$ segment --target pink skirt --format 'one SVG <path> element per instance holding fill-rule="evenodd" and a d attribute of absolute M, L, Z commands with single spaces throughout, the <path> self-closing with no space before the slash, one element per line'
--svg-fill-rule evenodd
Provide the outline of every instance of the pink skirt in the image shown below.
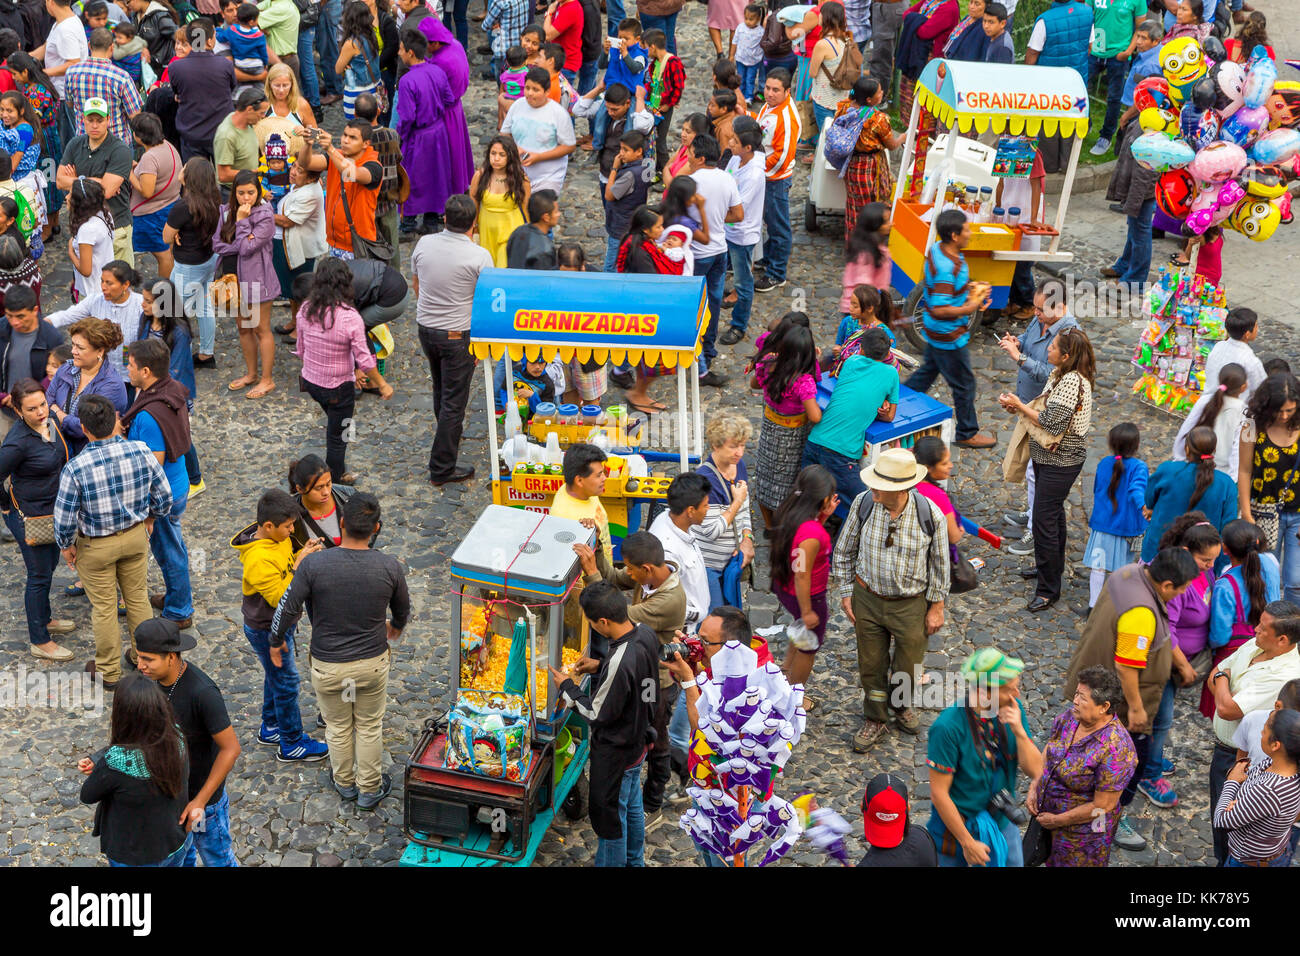
<path fill-rule="evenodd" d="M 746 0 L 708 0 L 707 25 L 711 29 L 733 30 L 743 23 L 744 11 Z"/>

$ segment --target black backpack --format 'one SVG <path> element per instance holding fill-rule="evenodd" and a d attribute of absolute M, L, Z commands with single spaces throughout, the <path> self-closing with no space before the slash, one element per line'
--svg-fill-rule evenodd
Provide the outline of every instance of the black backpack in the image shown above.
<path fill-rule="evenodd" d="M 973 567 L 961 557 L 959 551 L 955 560 L 951 560 L 949 594 L 965 593 L 978 587 L 978 577 Z M 930 500 L 914 488 L 908 491 L 917 510 L 918 521 L 923 532 L 932 539 L 937 528 Z M 859 521 L 859 529 L 863 526 L 874 508 L 874 499 L 869 490 L 860 495 L 856 504 Z M 954 546 L 949 545 L 952 550 L 956 550 Z M 927 560 L 927 578 L 929 564 Z"/>

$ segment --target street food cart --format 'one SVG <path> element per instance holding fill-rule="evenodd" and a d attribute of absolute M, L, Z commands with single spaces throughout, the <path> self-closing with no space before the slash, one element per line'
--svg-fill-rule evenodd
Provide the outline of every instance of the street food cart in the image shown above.
<path fill-rule="evenodd" d="M 962 138 L 954 133 L 982 134 L 990 132 L 1012 136 L 1060 135 L 1074 137 L 1053 227 L 1032 226 L 1028 220 L 1013 225 L 991 221 L 990 210 L 972 215 L 972 239 L 964 251 L 972 281 L 991 285 L 989 308 L 1004 308 L 1017 261 L 1070 262 L 1074 256 L 1058 248 L 1089 117 L 1088 93 L 1078 72 L 1070 68 L 980 63 L 934 59 L 927 64 L 918 80 L 899 174 L 894 193 L 890 245 L 893 288 L 906 299 L 905 315 L 912 319 L 904 327 L 910 341 L 918 348 L 924 345 L 919 326 L 924 256 L 936 240 L 934 218 L 955 175 L 955 156 Z M 925 145 L 916 142 L 923 109 L 950 131 L 937 175 L 925 176 Z M 1026 238 L 1050 239 L 1046 251 L 1030 250 Z"/>
<path fill-rule="evenodd" d="M 583 440 L 603 446 L 609 454 L 605 492 L 601 496 L 615 544 L 640 526 L 642 503 L 665 498 L 670 476 L 650 472 L 644 463 L 677 461 L 683 472 L 701 457 L 703 428 L 695 363 L 701 351 L 700 340 L 708 319 L 704 280 L 700 277 L 486 269 L 477 280 L 471 320 L 471 351 L 483 364 L 484 380 L 491 409 L 496 362 L 506 355 L 506 393 L 513 394 L 512 362 L 525 358 L 534 361 L 641 363 L 677 377 L 677 412 L 648 422 L 628 416 L 620 406 L 538 410 L 510 436 L 510 408 L 501 423 L 490 410 L 488 421 L 490 468 L 495 504 L 544 512 L 563 482 L 560 460 L 563 447 Z M 659 438 L 676 451 L 650 447 Z"/>
<path fill-rule="evenodd" d="M 588 652 L 591 632 L 574 599 L 581 571 L 574 543 L 595 544 L 595 533 L 576 521 L 490 504 L 452 555 L 448 570 L 450 584 L 449 671 L 456 681 L 457 702 L 446 720 L 428 720 L 405 767 L 404 826 L 410 842 L 400 864 L 411 866 L 529 865 L 559 805 L 574 818 L 582 813 L 581 791 L 577 786 L 589 752 L 588 728 L 582 717 L 564 706 L 547 668 L 566 669 Z M 456 721 L 467 701 L 505 708 L 522 697 L 514 754 L 501 745 L 501 721 L 483 720 L 467 738 Z"/>

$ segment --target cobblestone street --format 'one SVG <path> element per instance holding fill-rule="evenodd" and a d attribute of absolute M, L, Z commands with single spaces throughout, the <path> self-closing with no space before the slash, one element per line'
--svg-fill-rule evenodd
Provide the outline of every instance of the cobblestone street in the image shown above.
<path fill-rule="evenodd" d="M 263 675 L 240 626 L 240 564 L 229 539 L 251 520 L 261 491 L 284 484 L 289 462 L 308 451 L 324 454 L 324 420 L 317 406 L 297 389 L 298 361 L 280 338 L 274 393 L 256 403 L 226 389 L 242 368 L 234 326 L 219 328 L 216 371 L 199 370 L 193 429 L 208 491 L 190 503 L 184 525 L 191 556 L 198 648 L 186 654 L 219 684 L 244 751 L 227 782 L 235 851 L 244 866 L 357 866 L 395 863 L 403 851 L 401 770 L 424 720 L 450 705 L 455 688 L 448 672 L 449 604 L 444 564 L 489 499 L 483 376 L 475 376 L 460 461 L 478 469 L 474 482 L 431 488 L 426 470 L 433 421 L 429 371 L 415 335 L 414 305 L 393 327 L 398 347 L 386 376 L 398 391 L 390 403 L 368 395 L 359 401 L 348 465 L 384 506 L 384 525 L 378 546 L 406 565 L 414 614 L 394 651 L 383 740 L 394 793 L 369 815 L 340 800 L 328 783 L 328 763 L 285 765 L 256 741 Z M 992 642 L 1027 662 L 1023 695 L 1038 741 L 1062 707 L 1061 679 L 1087 612 L 1087 572 L 1081 564 L 1094 468 L 1111 425 L 1130 419 L 1142 427 L 1142 457 L 1153 465 L 1166 459 L 1179 420 L 1141 405 L 1131 394 L 1135 319 L 1080 315 L 1097 351 L 1099 370 L 1090 459 L 1069 500 L 1069 565 L 1063 600 L 1042 615 L 1023 610 L 1033 588 L 1014 573 L 1025 560 L 967 538 L 965 555 L 986 560 L 979 589 L 951 600 L 946 626 L 931 640 L 926 665 L 939 683 L 976 646 Z M 0 862 L 9 865 L 103 865 L 89 807 L 80 805 L 77 760 L 107 743 L 109 696 L 102 715 L 32 706 L 0 709 Z M 788 798 L 809 789 L 855 825 L 851 855 L 863 852 L 858 808 L 866 779 L 883 769 L 903 774 L 912 784 L 914 821 L 929 814 L 924 728 L 915 738 L 891 729 L 869 755 L 853 754 L 850 742 L 862 720 L 853 629 L 837 609 L 808 688 L 820 702 L 777 790 Z M 791 196 L 796 231 L 789 286 L 758 297 L 747 341 L 721 348 L 716 368 L 732 379 L 725 389 L 701 389 L 705 418 L 725 407 L 748 414 L 757 429 L 763 404 L 741 381 L 755 332 L 790 307 L 808 311 L 820 346 L 834 339 L 843 259 L 843 224 L 829 216 L 816 234 L 802 230 L 808 167 L 799 166 Z M 1202 865 L 1211 862 L 1208 781 L 1212 733 L 1195 709 L 1199 688 L 1180 692 L 1170 747 L 1180 804 L 1162 811 L 1140 798 L 1133 806 L 1133 826 L 1150 841 L 1143 854 L 1114 850 L 1112 865 Z M 999 448 L 986 452 L 953 449 L 954 471 L 948 492 L 967 518 L 1003 534 L 1002 512 L 1023 509 L 1023 486 L 1004 486 L 1000 465 L 1013 422 L 996 404 L 997 393 L 1014 387 L 1016 366 L 995 346 L 998 332 L 1021 330 L 1004 322 L 976 333 L 970 353 L 978 380 L 981 427 L 999 434 Z M 590 262 L 601 262 L 605 241 L 593 153 L 575 152 L 561 203 L 560 237 L 582 243 Z M 0 671 L 55 671 L 29 656 L 22 603 L 23 569 L 15 546 L 6 544 L 0 572 Z M 712 59 L 702 4 L 689 3 L 679 18 L 678 35 L 688 79 L 684 105 L 676 115 L 704 108 Z M 558 815 L 538 854 L 539 865 L 589 865 L 597 842 L 586 819 L 573 823 Z M 54 616 L 75 619 L 79 630 L 61 640 L 78 655 L 69 669 L 78 672 L 93 652 L 88 601 L 61 596 L 73 574 L 61 566 L 53 590 Z M 648 866 L 695 865 L 695 850 L 669 807 L 645 842 Z M 477 75 L 485 57 L 470 50 L 474 74 L 466 104 L 477 156 L 495 130 L 495 86 Z M 1114 258 L 1125 231 L 1117 215 L 1107 242 L 1065 238 L 1077 259 L 1066 271 L 1089 279 Z M 65 305 L 69 266 L 58 241 L 45 256 L 45 311 Z M 1297 331 L 1262 314 L 1261 355 L 1295 355 Z M 767 590 L 754 590 L 749 604 L 756 627 L 770 626 L 779 608 Z M 1278 277 L 1271 294 L 1295 302 L 1300 284 L 1294 274 Z M 801 842 L 785 862 L 820 866 L 823 856 Z M 318 709 L 304 674 L 301 708 L 309 728 Z M 675 403 L 675 385 L 670 381 L 654 388 L 657 399 Z M 760 548 L 756 578 L 766 588 L 767 556 Z M 330 106 L 323 126 L 338 130 L 342 113 Z M 1173 246 L 1157 242 L 1155 262 L 1164 261 Z M 402 270 L 409 273 L 410 243 L 402 244 Z M 1247 284 L 1228 269 L 1225 285 Z M 153 276 L 153 259 L 141 256 L 144 273 Z M 773 639 L 777 659 L 784 653 L 784 637 Z M 1285 231 L 1273 242 L 1294 243 Z M 942 383 L 933 394 L 950 400 Z M 938 714 L 926 709 L 923 726 Z"/>

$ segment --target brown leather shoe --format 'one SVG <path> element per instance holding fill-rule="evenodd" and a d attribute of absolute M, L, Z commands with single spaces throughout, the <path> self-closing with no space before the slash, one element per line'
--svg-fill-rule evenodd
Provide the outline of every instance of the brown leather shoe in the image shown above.
<path fill-rule="evenodd" d="M 920 718 L 916 711 L 910 708 L 904 708 L 895 715 L 896 723 L 899 730 L 911 735 L 915 735 L 919 733 L 920 725 Z"/>
<path fill-rule="evenodd" d="M 873 721 L 866 721 L 861 729 L 854 737 L 852 742 L 853 750 L 858 753 L 865 753 L 871 749 L 885 733 L 887 729 L 886 724 Z"/>
<path fill-rule="evenodd" d="M 969 438 L 955 441 L 954 444 L 964 448 L 975 449 L 984 449 L 991 448 L 997 445 L 997 440 L 994 436 L 981 432 Z"/>
<path fill-rule="evenodd" d="M 157 594 L 150 594 L 148 600 L 152 608 L 161 610 L 165 604 L 165 593 L 159 593 Z"/>

